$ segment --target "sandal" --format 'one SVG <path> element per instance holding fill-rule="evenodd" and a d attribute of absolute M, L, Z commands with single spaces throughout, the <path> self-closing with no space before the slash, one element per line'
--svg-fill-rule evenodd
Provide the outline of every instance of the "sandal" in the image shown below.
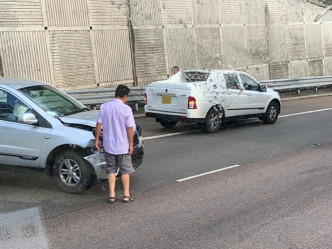
<path fill-rule="evenodd" d="M 113 204 L 116 200 L 116 196 L 112 197 L 110 197 L 108 201 L 109 203 Z"/>
<path fill-rule="evenodd" d="M 129 196 L 123 196 L 123 201 L 124 203 L 128 203 L 135 200 L 134 199 L 131 195 Z"/>

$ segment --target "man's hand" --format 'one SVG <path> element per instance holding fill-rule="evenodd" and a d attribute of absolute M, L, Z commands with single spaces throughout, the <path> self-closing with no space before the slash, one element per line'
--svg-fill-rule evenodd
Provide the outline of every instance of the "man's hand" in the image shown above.
<path fill-rule="evenodd" d="M 133 127 L 127 127 L 127 132 L 129 143 L 129 149 L 128 154 L 131 155 L 133 154 L 133 142 L 134 138 L 133 140 L 134 136 Z"/>
<path fill-rule="evenodd" d="M 99 138 L 96 138 L 95 146 L 98 150 L 99 151 L 103 150 L 102 149 L 102 144 Z"/>
<path fill-rule="evenodd" d="M 131 145 L 129 146 L 129 150 L 128 154 L 131 155 L 133 154 L 133 145 Z"/>
<path fill-rule="evenodd" d="M 99 151 L 103 150 L 102 149 L 102 144 L 100 139 L 102 124 L 98 122 L 97 122 L 95 134 L 96 137 L 95 142 L 95 146 L 98 150 Z"/>

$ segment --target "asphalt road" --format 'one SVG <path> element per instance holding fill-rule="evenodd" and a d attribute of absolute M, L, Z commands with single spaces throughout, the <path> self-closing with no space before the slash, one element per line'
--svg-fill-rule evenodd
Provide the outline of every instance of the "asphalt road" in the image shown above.
<path fill-rule="evenodd" d="M 0 213 L 7 213 L 31 207 L 39 207 L 50 248 L 330 248 L 332 240 L 331 184 L 332 134 L 332 96 L 283 102 L 282 114 L 275 125 L 266 125 L 256 119 L 227 123 L 217 134 L 207 134 L 194 125 L 178 124 L 175 129 L 164 129 L 152 119 L 144 118 L 137 119 L 144 131 L 145 156 L 143 165 L 137 169 L 132 178 L 132 191 L 136 198 L 135 202 L 128 204 L 117 202 L 113 206 L 107 203 L 107 183 L 101 183 L 94 186 L 82 195 L 72 195 L 64 193 L 58 189 L 54 180 L 41 174 L 4 172 L 0 173 Z M 181 181 L 185 178 L 213 171 L 219 172 Z M 117 190 L 118 196 L 122 195 L 120 183 Z M 180 133 L 176 135 L 165 137 L 156 136 Z"/>

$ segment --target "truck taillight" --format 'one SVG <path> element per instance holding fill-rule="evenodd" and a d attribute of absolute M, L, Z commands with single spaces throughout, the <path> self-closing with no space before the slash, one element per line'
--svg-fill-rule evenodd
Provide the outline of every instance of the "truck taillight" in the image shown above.
<path fill-rule="evenodd" d="M 188 109 L 197 109 L 196 101 L 195 97 L 189 96 L 188 99 Z"/>
<path fill-rule="evenodd" d="M 147 103 L 147 95 L 148 94 L 144 93 L 144 99 L 146 105 Z"/>

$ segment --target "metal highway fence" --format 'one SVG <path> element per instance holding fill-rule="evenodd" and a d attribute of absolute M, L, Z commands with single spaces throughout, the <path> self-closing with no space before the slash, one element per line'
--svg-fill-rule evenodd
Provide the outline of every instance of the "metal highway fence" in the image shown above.
<path fill-rule="evenodd" d="M 327 87 L 331 87 L 332 91 L 332 76 L 324 76 L 320 77 L 312 77 L 293 79 L 286 79 L 268 80 L 260 81 L 261 84 L 266 85 L 276 91 L 296 91 L 299 95 L 302 89 L 313 89 L 314 91 L 318 91 L 318 88 Z M 70 95 L 85 105 L 91 108 L 95 109 L 103 103 L 111 100 L 115 98 L 115 88 L 106 88 L 102 89 L 95 89 L 75 90 L 65 91 Z M 128 104 L 134 107 L 135 110 L 138 111 L 138 104 L 144 101 L 144 97 L 145 85 L 140 87 L 130 87 L 130 93 L 128 99 Z"/>

